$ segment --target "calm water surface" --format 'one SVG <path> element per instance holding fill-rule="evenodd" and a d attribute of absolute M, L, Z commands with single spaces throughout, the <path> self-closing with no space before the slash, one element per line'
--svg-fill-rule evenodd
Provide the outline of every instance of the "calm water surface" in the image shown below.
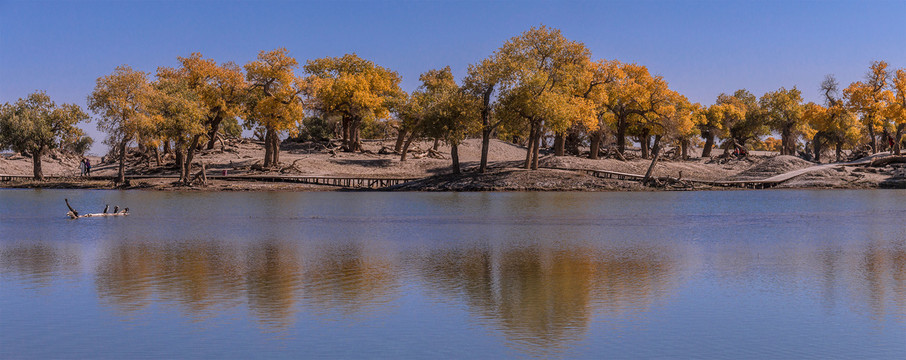
<path fill-rule="evenodd" d="M 260 357 L 477 358 L 524 357 L 617 358 L 906 358 L 906 191 L 755 191 L 670 193 L 174 193 L 131 191 L 0 190 L 0 358 L 256 358 Z M 100 211 L 105 204 L 129 206 L 131 217 L 67 220 L 63 197 L 84 213 Z"/>

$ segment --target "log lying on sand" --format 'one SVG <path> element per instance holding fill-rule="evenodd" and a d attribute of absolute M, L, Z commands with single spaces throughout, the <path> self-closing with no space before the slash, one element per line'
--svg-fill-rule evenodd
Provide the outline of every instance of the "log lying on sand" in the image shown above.
<path fill-rule="evenodd" d="M 118 216 L 128 216 L 128 208 L 124 208 L 123 210 L 119 210 L 118 206 L 115 206 L 114 210 L 111 214 L 107 212 L 109 205 L 105 206 L 103 213 L 98 213 L 80 214 L 74 209 L 69 205 L 68 199 L 64 199 L 66 205 L 69 209 L 69 212 L 66 214 L 72 219 L 82 218 L 89 217 L 95 217 Z"/>

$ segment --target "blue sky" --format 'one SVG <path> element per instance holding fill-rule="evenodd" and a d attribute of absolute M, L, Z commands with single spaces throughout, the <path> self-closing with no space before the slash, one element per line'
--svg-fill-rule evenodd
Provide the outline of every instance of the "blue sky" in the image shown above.
<path fill-rule="evenodd" d="M 353 52 L 400 73 L 406 91 L 416 88 L 420 72 L 449 65 L 461 79 L 467 66 L 487 56 L 509 38 L 541 23 L 559 29 L 569 38 L 586 43 L 595 57 L 644 64 L 654 73 L 662 75 L 674 89 L 707 106 L 718 94 L 745 87 L 757 95 L 782 87 L 799 86 L 807 100 L 818 101 L 818 86 L 826 74 L 835 74 L 842 85 L 862 79 L 872 60 L 885 60 L 895 68 L 906 68 L 906 0 L 888 1 L 586 1 L 572 2 L 534 1 L 344 1 L 322 2 L 246 1 L 0 1 L 0 102 L 11 102 L 37 89 L 45 90 L 57 103 L 73 102 L 83 106 L 98 77 L 108 74 L 118 65 L 124 64 L 153 73 L 158 66 L 177 66 L 176 57 L 197 52 L 221 62 L 230 61 L 242 64 L 254 59 L 259 51 L 285 47 L 300 61 L 327 56 L 337 56 Z M 100 143 L 103 137 L 90 124 L 82 126 Z"/>

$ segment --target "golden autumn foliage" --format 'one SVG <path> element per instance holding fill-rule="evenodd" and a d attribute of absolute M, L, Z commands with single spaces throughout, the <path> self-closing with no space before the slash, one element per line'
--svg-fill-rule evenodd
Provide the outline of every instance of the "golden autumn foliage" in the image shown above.
<path fill-rule="evenodd" d="M 285 48 L 259 53 L 258 59 L 245 65 L 246 75 L 250 90 L 248 105 L 247 122 L 265 128 L 265 157 L 263 167 L 273 166 L 279 164 L 279 133 L 286 131 L 292 131 L 296 129 L 304 116 L 302 100 L 300 96 L 305 88 L 304 79 L 295 75 L 294 69 L 298 67 L 298 61 L 290 56 Z"/>
<path fill-rule="evenodd" d="M 304 68 L 309 75 L 309 94 L 316 109 L 325 115 L 338 115 L 342 118 L 343 138 L 347 151 L 356 151 L 361 149 L 360 138 L 360 128 L 363 122 L 387 118 L 392 106 L 405 96 L 399 86 L 400 78 L 397 73 L 377 65 L 354 54 L 347 54 L 341 57 L 327 57 L 308 61 Z"/>
<path fill-rule="evenodd" d="M 760 99 L 760 106 L 765 112 L 766 119 L 772 130 L 778 131 L 781 136 L 781 145 L 778 151 L 783 155 L 791 155 L 795 154 L 797 145 L 795 140 L 800 136 L 807 136 L 810 131 L 807 123 L 802 116 L 804 109 L 802 103 L 802 99 L 801 92 L 795 87 L 789 90 L 782 87 L 774 92 L 769 92 L 763 95 Z"/>
<path fill-rule="evenodd" d="M 894 93 L 887 88 L 890 75 L 887 62 L 877 61 L 872 63 L 865 82 L 858 81 L 851 84 L 843 91 L 847 108 L 859 115 L 869 138 L 869 144 L 875 153 L 879 151 L 876 134 L 876 130 L 883 129 L 888 125 L 884 113 L 895 98 Z"/>
<path fill-rule="evenodd" d="M 501 90 L 499 116 L 511 122 L 524 124 L 529 130 L 529 145 L 524 167 L 536 169 L 538 165 L 538 156 L 542 135 L 545 129 L 561 133 L 577 122 L 593 128 L 597 125 L 596 106 L 590 99 L 578 96 L 585 85 L 581 76 L 590 56 L 590 52 L 582 43 L 569 40 L 562 35 L 559 30 L 541 26 L 530 30 L 507 41 L 499 50 L 498 61 L 504 63 L 503 67 L 512 70 L 511 87 Z"/>
<path fill-rule="evenodd" d="M 99 116 L 98 129 L 108 134 L 107 142 L 114 147 L 115 151 L 119 158 L 118 182 L 125 182 L 125 156 L 127 144 L 141 134 L 155 128 L 154 120 L 152 116 L 151 105 L 155 92 L 148 79 L 148 74 L 124 65 L 116 68 L 112 74 L 97 78 L 95 89 L 88 98 L 88 107 Z"/>

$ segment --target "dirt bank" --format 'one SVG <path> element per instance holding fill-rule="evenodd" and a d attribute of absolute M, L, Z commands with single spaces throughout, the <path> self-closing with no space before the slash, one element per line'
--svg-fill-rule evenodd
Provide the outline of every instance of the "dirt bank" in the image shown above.
<path fill-rule="evenodd" d="M 427 151 L 433 144 L 429 142 L 414 142 L 408 161 L 400 161 L 397 154 L 387 153 L 393 145 L 393 140 L 364 142 L 365 153 L 346 153 L 337 151 L 328 144 L 304 144 L 285 142 L 281 148 L 281 166 L 271 169 L 260 169 L 264 153 L 261 143 L 250 140 L 233 141 L 213 150 L 202 150 L 196 156 L 196 161 L 205 164 L 209 175 L 244 175 L 421 178 L 426 179 L 391 188 L 397 190 L 469 191 L 546 191 L 565 190 L 572 191 L 643 190 L 637 182 L 603 179 L 575 172 L 549 169 L 593 169 L 643 175 L 651 162 L 630 155 L 628 161 L 607 158 L 596 160 L 573 156 L 556 157 L 549 154 L 543 155 L 539 163 L 543 169 L 528 171 L 520 169 L 525 157 L 525 148 L 501 141 L 492 141 L 489 153 L 491 172 L 482 175 L 474 173 L 480 158 L 480 139 L 470 139 L 460 146 L 460 159 L 466 175 L 450 176 L 449 148 L 441 144 L 436 154 Z M 78 178 L 78 158 L 58 155 L 43 158 L 43 167 L 45 176 L 66 176 L 70 178 L 41 182 L 24 180 L 0 183 L 4 187 L 103 188 L 218 191 L 267 190 L 300 191 L 321 191 L 339 189 L 333 186 L 270 182 L 212 180 L 204 187 L 198 186 L 188 187 L 175 184 L 173 179 L 139 179 L 118 187 L 111 182 Z M 791 156 L 751 156 L 745 159 L 695 158 L 684 161 L 667 158 L 661 159 L 654 170 L 654 176 L 711 181 L 738 180 L 756 180 L 812 167 L 816 164 Z M 906 188 L 906 164 L 892 164 L 885 167 L 843 166 L 817 169 L 781 183 L 778 188 Z M 171 157 L 164 157 L 161 166 L 152 158 L 127 160 L 127 175 L 175 176 L 178 172 Z M 0 158 L 0 175 L 32 175 L 31 158 L 17 155 Z M 98 176 L 116 175 L 117 163 L 101 163 L 101 157 L 89 157 L 94 165 L 92 174 Z"/>

